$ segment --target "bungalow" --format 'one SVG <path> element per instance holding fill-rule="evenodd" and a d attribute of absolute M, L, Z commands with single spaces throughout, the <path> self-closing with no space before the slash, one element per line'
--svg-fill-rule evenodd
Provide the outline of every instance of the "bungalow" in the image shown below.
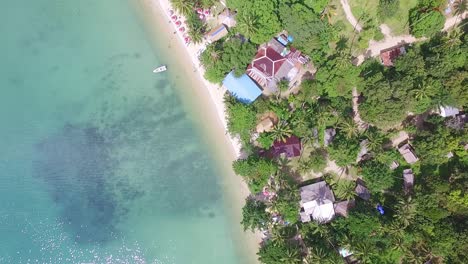
<path fill-rule="evenodd" d="M 222 13 L 218 15 L 218 21 L 220 21 L 229 28 L 237 26 L 236 25 L 236 19 L 235 21 L 236 14 L 235 12 L 231 12 L 227 7 Z"/>
<path fill-rule="evenodd" d="M 228 31 L 225 25 L 224 24 L 220 24 L 205 35 L 206 40 L 210 43 L 214 42 L 222 38 L 228 34 Z"/>
<path fill-rule="evenodd" d="M 348 211 L 355 206 L 355 201 L 353 200 L 344 200 L 346 201 L 342 201 L 335 203 L 334 208 L 334 210 L 336 214 L 341 216 L 346 217 L 348 216 Z"/>
<path fill-rule="evenodd" d="M 405 194 L 408 194 L 412 189 L 414 185 L 414 175 L 411 169 L 405 169 L 403 172 L 404 190 Z"/>
<path fill-rule="evenodd" d="M 440 116 L 445 117 L 450 117 L 458 115 L 460 111 L 456 108 L 451 106 L 440 106 L 439 108 L 439 112 Z"/>
<path fill-rule="evenodd" d="M 223 87 L 227 90 L 240 101 L 249 104 L 256 100 L 262 93 L 256 84 L 245 74 L 238 78 L 234 74 L 233 72 L 230 72 L 223 81 Z"/>
<path fill-rule="evenodd" d="M 320 223 L 324 223 L 329 221 L 334 218 L 335 213 L 334 208 L 334 204 L 335 198 L 332 191 L 325 181 L 321 181 L 316 183 L 304 186 L 300 188 L 300 195 L 301 199 L 300 204 L 300 215 L 302 223 L 310 222 L 312 219 Z"/>
<path fill-rule="evenodd" d="M 383 65 L 388 67 L 393 66 L 395 59 L 401 55 L 405 54 L 406 52 L 404 45 L 400 45 L 396 46 L 386 49 L 380 51 L 380 56 L 381 62 Z"/>
<path fill-rule="evenodd" d="M 269 116 L 263 119 L 257 124 L 256 129 L 257 133 L 259 133 L 268 132 L 272 130 L 275 124 L 275 120 Z"/>
<path fill-rule="evenodd" d="M 412 164 L 416 163 L 419 160 L 417 156 L 416 156 L 412 147 L 409 143 L 407 143 L 402 146 L 398 148 L 398 150 L 403 157 L 407 163 Z"/>
<path fill-rule="evenodd" d="M 363 181 L 358 179 L 357 181 L 357 185 L 355 189 L 356 194 L 362 199 L 367 201 L 368 200 L 370 199 L 370 193 L 368 189 L 364 186 L 364 182 Z"/>
<path fill-rule="evenodd" d="M 299 71 L 301 65 L 305 63 L 306 61 L 299 51 L 291 47 L 290 50 L 280 42 L 274 38 L 267 43 L 261 46 L 252 62 L 247 69 L 247 74 L 264 89 L 268 93 L 277 93 L 277 82 L 284 79 L 289 80 L 289 81 L 295 78 Z"/>
<path fill-rule="evenodd" d="M 327 128 L 329 129 L 325 129 L 324 134 L 324 146 L 326 146 L 330 145 L 334 138 L 336 134 L 336 130 L 333 128 Z"/>
<path fill-rule="evenodd" d="M 269 152 L 270 152 L 270 155 L 274 157 L 278 157 L 282 154 L 284 154 L 289 158 L 300 156 L 301 152 L 301 142 L 299 138 L 293 135 L 285 140 L 286 141 L 277 140 L 274 142 L 272 147 Z"/>

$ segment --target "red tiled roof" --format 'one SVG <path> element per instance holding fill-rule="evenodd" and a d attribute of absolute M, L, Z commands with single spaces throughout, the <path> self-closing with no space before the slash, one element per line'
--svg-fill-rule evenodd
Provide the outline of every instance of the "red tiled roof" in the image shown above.
<path fill-rule="evenodd" d="M 275 75 L 281 66 L 286 60 L 286 59 L 274 50 L 268 46 L 267 48 L 263 47 L 258 51 L 256 56 L 252 63 L 252 66 L 262 73 L 267 77 L 271 77 Z"/>
<path fill-rule="evenodd" d="M 288 157 L 290 158 L 299 156 L 301 152 L 301 143 L 300 139 L 295 136 L 290 136 L 292 137 L 287 138 L 285 142 L 281 141 L 275 141 L 271 149 L 270 150 L 272 155 L 276 157 L 277 157 L 284 153 Z"/>
<path fill-rule="evenodd" d="M 381 51 L 380 54 L 381 59 L 384 66 L 393 66 L 393 63 L 396 58 L 402 54 L 401 49 L 404 47 L 398 46 L 396 47 L 395 47 L 384 50 Z"/>

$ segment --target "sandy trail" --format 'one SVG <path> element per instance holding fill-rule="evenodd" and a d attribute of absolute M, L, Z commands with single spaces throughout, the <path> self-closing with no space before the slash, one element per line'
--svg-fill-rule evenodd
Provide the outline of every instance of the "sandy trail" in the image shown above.
<path fill-rule="evenodd" d="M 354 29 L 359 32 L 362 31 L 362 27 L 358 22 L 358 21 L 354 16 L 351 11 L 351 9 L 348 0 L 340 0 L 341 5 L 345 13 L 347 19 Z"/>

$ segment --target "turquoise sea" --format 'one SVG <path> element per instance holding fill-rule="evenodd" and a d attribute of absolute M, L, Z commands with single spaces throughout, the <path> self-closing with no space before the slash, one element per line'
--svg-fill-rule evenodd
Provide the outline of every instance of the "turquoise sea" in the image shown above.
<path fill-rule="evenodd" d="M 221 188 L 223 171 L 217 164 L 200 127 L 191 113 L 193 109 L 183 103 L 178 81 L 169 74 L 153 74 L 151 69 L 165 62 L 167 55 L 160 53 L 148 36 L 143 23 L 130 0 L 0 0 L 0 50 L 2 55 L 0 62 L 0 264 L 43 263 L 199 263 L 246 263 L 240 246 L 235 237 L 232 226 L 239 224 L 230 220 L 226 198 Z"/>

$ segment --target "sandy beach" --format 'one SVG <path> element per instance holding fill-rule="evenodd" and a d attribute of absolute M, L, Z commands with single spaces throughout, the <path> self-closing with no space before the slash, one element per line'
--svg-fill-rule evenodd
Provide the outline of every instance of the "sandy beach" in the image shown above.
<path fill-rule="evenodd" d="M 225 116 L 225 106 L 223 100 L 225 92 L 220 86 L 210 83 L 203 78 L 203 71 L 196 53 L 204 46 L 191 44 L 189 46 L 185 45 L 182 34 L 178 33 L 175 25 L 171 22 L 168 11 L 170 8 L 168 0 L 138 0 L 136 4 L 139 12 L 144 16 L 145 23 L 153 41 L 159 45 L 158 49 L 164 51 L 168 59 L 167 65 L 168 69 L 167 74 L 183 85 L 176 85 L 184 90 L 179 92 L 183 95 L 182 99 L 189 109 L 196 109 L 195 122 L 199 123 L 206 138 L 206 144 L 212 147 L 216 159 L 222 172 L 223 192 L 227 197 L 226 207 L 231 215 L 232 223 L 232 237 L 242 253 L 248 257 L 247 263 L 258 263 L 256 254 L 261 240 L 261 233 L 244 232 L 240 224 L 241 218 L 241 210 L 246 198 L 250 193 L 247 186 L 240 176 L 235 175 L 232 169 L 232 161 L 238 158 L 241 153 L 240 143 L 237 139 L 230 136 L 227 131 L 227 124 Z M 177 69 L 177 71 L 170 70 Z"/>

